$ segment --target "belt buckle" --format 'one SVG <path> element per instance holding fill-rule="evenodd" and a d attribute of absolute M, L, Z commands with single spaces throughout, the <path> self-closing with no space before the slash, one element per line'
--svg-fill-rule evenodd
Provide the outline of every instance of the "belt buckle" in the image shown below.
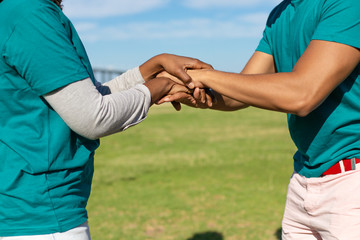
<path fill-rule="evenodd" d="M 353 158 L 351 160 L 351 168 L 352 170 L 356 170 L 356 160 L 357 159 Z"/>

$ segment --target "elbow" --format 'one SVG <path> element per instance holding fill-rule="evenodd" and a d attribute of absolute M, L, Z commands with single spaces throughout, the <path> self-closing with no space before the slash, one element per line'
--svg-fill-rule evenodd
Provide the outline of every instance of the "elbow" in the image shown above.
<path fill-rule="evenodd" d="M 102 137 L 103 137 L 103 134 L 95 129 L 96 128 L 88 129 L 83 129 L 74 127 L 72 128 L 71 128 L 75 133 L 87 139 L 92 140 L 97 140 Z"/>
<path fill-rule="evenodd" d="M 76 120 L 78 121 L 70 121 L 66 122 L 69 127 L 72 131 L 78 135 L 90 140 L 96 140 L 100 138 L 105 136 L 105 134 L 99 122 L 96 121 L 99 119 L 94 118 L 91 116 L 87 116 L 85 117 L 80 117 Z"/>
<path fill-rule="evenodd" d="M 295 107 L 294 107 L 290 113 L 291 113 L 300 117 L 305 117 L 312 112 L 313 109 L 306 104 L 304 103 L 297 103 Z"/>
<path fill-rule="evenodd" d="M 318 103 L 315 98 L 315 97 L 310 94 L 306 94 L 306 95 L 298 97 L 292 101 L 291 107 L 289 113 L 296 115 L 300 117 L 305 117 L 311 113 L 314 109 L 316 109 L 319 104 Z"/>
<path fill-rule="evenodd" d="M 79 134 L 82 136 L 86 138 L 86 139 L 93 140 L 97 140 L 101 138 L 102 137 L 104 137 L 100 135 L 95 133 L 85 133 L 83 134 Z"/>

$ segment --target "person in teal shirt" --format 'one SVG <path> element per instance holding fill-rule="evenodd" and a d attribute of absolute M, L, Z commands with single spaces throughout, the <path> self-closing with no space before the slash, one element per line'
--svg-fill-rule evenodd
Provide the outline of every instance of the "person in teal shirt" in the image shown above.
<path fill-rule="evenodd" d="M 224 110 L 235 110 L 250 106 L 287 113 L 289 130 L 293 141 L 298 149 L 294 156 L 294 173 L 290 181 L 283 221 L 282 239 L 327 239 L 360 239 L 360 75 L 360 0 L 283 0 L 270 14 L 261 40 L 255 52 L 245 67 L 241 74 L 223 72 L 212 70 L 196 70 L 188 72 L 198 88 L 210 88 L 215 91 L 218 99 L 212 108 Z M 175 101 L 186 102 L 186 98 L 178 98 L 174 96 L 168 96 L 160 102 Z"/>
<path fill-rule="evenodd" d="M 0 239 L 59 239 L 86 240 L 90 238 L 87 222 L 86 205 L 90 194 L 94 165 L 94 154 L 99 145 L 99 137 L 119 132 L 144 120 L 150 106 L 162 96 L 169 93 L 191 91 L 166 78 L 153 78 L 156 73 L 165 70 L 176 75 L 186 81 L 190 78 L 184 71 L 188 68 L 211 68 L 211 66 L 195 59 L 167 54 L 162 54 L 154 57 L 140 66 L 131 70 L 103 85 L 96 82 L 91 65 L 83 45 L 74 27 L 62 11 L 61 1 L 41 0 L 0 0 L 0 100 L 0 129 Z"/>

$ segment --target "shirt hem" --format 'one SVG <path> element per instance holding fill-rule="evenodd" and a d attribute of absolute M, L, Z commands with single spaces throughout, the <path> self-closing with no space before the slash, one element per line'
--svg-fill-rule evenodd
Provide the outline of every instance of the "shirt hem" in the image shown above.
<path fill-rule="evenodd" d="M 62 233 L 68 231 L 81 225 L 85 223 L 88 219 L 87 217 L 82 217 L 77 220 L 66 224 L 60 224 L 56 226 L 52 227 L 45 226 L 42 228 L 25 228 L 8 230 L 4 231 L 0 230 L 0 237 L 16 237 L 25 236 L 40 235 L 44 235 L 58 233 Z"/>

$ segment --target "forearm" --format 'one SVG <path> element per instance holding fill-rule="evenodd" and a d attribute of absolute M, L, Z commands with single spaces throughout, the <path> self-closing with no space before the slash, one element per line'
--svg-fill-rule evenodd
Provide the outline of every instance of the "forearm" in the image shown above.
<path fill-rule="evenodd" d="M 212 105 L 210 108 L 210 109 L 223 111 L 233 111 L 243 109 L 248 107 L 250 105 L 245 104 L 241 102 L 228 97 L 220 94 L 219 93 L 212 90 L 211 92 L 213 101 L 212 100 Z"/>
<path fill-rule="evenodd" d="M 121 131 L 142 121 L 146 117 L 150 104 L 150 92 L 145 86 L 139 85 L 129 90 L 124 91 L 102 96 L 92 83 L 90 79 L 86 79 L 68 85 L 44 96 L 45 99 L 67 124 L 74 131 L 80 135 L 90 139 L 95 139 L 117 132 Z"/>
<path fill-rule="evenodd" d="M 298 114 L 301 105 L 302 105 L 301 101 L 307 97 L 301 95 L 305 93 L 309 93 L 305 86 L 302 86 L 297 73 L 258 74 L 254 75 L 248 75 L 209 70 L 204 70 L 202 71 L 189 71 L 189 73 L 195 81 L 199 81 L 203 86 L 211 88 L 215 91 L 227 97 L 248 105 L 270 110 Z"/>
<path fill-rule="evenodd" d="M 262 52 L 256 51 L 249 60 L 242 71 L 241 70 L 241 74 L 256 74 L 275 73 L 275 65 L 273 56 Z M 212 109 L 226 111 L 232 111 L 247 108 L 249 105 L 237 100 L 224 95 L 212 90 L 211 92 L 213 97 L 212 102 L 212 106 L 204 106 L 206 108 L 210 107 Z M 182 81 L 171 76 L 168 76 L 168 74 L 162 73 L 176 81 Z"/>
<path fill-rule="evenodd" d="M 247 63 L 244 67 L 240 74 L 265 74 L 274 73 L 276 72 L 275 67 L 274 59 L 273 56 L 262 52 L 257 51 L 256 50 Z M 249 105 L 239 101 L 233 99 L 223 95 L 217 93 L 217 99 L 220 99 L 219 104 L 215 105 L 220 105 L 220 109 L 219 108 L 218 106 L 215 106 L 218 110 L 222 110 L 229 111 L 247 108 Z"/>
<path fill-rule="evenodd" d="M 228 97 L 252 106 L 277 111 L 289 113 L 301 116 L 305 116 L 311 112 L 321 104 L 330 94 L 334 89 L 346 79 L 360 62 L 360 51 L 350 46 L 330 42 L 313 40 L 293 68 L 292 72 L 257 74 L 248 75 L 208 70 L 189 72 L 194 81 L 198 80 L 198 84 L 202 87 L 208 87 Z"/>
<path fill-rule="evenodd" d="M 359 49 L 346 45 L 338 43 L 318 40 L 313 40 L 295 65 L 291 72 L 275 73 L 269 73 L 248 75 L 206 70 L 207 71 L 194 71 L 194 74 L 188 72 L 196 82 L 204 87 L 209 87 L 224 95 L 249 105 L 261 108 L 289 113 L 301 116 L 305 116 L 311 112 L 321 104 L 331 93 L 340 84 L 352 73 L 360 61 L 360 53 Z"/>

